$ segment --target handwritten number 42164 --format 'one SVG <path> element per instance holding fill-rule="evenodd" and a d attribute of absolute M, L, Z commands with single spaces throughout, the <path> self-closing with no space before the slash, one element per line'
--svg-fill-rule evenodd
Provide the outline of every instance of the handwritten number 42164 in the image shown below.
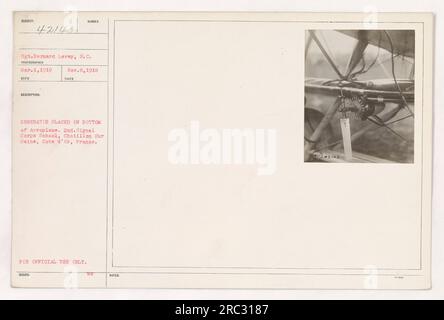
<path fill-rule="evenodd" d="M 74 27 L 72 26 L 54 25 L 39 25 L 37 28 L 37 33 L 41 34 L 44 33 L 48 34 L 63 33 L 70 33 L 74 32 Z"/>

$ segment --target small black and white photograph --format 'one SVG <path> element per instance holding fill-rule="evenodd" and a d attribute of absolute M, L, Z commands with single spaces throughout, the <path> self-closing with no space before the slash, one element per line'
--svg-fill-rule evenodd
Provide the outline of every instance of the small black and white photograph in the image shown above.
<path fill-rule="evenodd" d="M 304 155 L 304 162 L 351 163 L 414 163 L 414 132 L 415 38 L 415 30 L 307 30 L 305 40 Z"/>

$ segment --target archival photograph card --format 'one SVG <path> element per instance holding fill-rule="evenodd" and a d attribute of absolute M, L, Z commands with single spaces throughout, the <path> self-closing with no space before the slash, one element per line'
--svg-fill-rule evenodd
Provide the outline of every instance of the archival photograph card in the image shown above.
<path fill-rule="evenodd" d="M 353 289 L 427 289 L 431 287 L 431 223 L 433 15 L 425 13 L 346 13 L 60 12 L 14 12 L 12 221 L 12 287 L 70 288 L 200 288 Z"/>

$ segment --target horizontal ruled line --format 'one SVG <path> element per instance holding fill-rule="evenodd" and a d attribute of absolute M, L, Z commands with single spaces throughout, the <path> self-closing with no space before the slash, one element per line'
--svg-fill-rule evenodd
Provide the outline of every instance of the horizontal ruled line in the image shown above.
<path fill-rule="evenodd" d="M 18 50 L 95 50 L 108 51 L 108 49 L 104 48 L 18 48 Z"/>
<path fill-rule="evenodd" d="M 97 35 L 108 35 L 108 33 L 95 33 L 81 32 L 77 32 L 67 33 L 69 32 L 63 33 L 49 32 L 27 31 L 18 32 L 21 34 L 28 34 L 47 35 Z"/>
<path fill-rule="evenodd" d="M 77 65 L 56 64 L 19 64 L 16 66 L 23 67 L 41 67 L 45 66 L 60 67 L 100 67 L 108 67 L 108 65 L 95 64 L 93 65 L 85 65 L 81 64 Z"/>
<path fill-rule="evenodd" d="M 73 82 L 97 82 L 104 83 L 109 82 L 105 80 L 103 81 L 96 80 L 98 81 L 90 80 L 54 80 L 18 80 L 18 82 L 54 82 L 66 83 Z"/>
<path fill-rule="evenodd" d="M 122 271 L 113 271 L 107 273 L 132 274 L 185 274 L 208 275 L 250 275 L 294 275 L 317 276 L 357 276 L 368 277 L 369 273 L 304 273 L 300 272 L 292 273 L 284 272 L 286 273 L 278 272 L 256 272 L 252 273 L 240 272 L 159 272 L 155 271 L 151 272 L 137 271 Z M 57 271 L 16 271 L 17 274 L 69 274 L 69 272 Z M 391 273 L 382 273 L 377 276 L 388 276 L 392 277 L 396 276 L 413 277 L 421 277 L 425 275 L 420 274 L 413 274 Z M 86 271 L 82 272 L 74 272 L 80 274 L 94 273 L 95 274 L 105 274 L 108 272 L 100 271 Z"/>

